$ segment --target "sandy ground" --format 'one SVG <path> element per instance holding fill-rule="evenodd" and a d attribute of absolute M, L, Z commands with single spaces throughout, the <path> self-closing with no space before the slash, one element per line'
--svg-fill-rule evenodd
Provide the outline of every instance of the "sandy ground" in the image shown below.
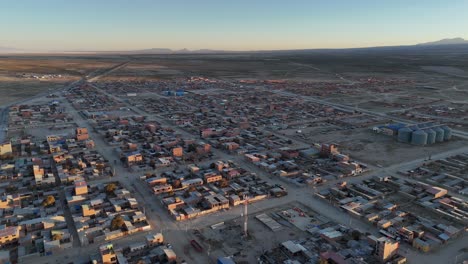
<path fill-rule="evenodd" d="M 402 163 L 422 157 L 427 157 L 432 154 L 450 150 L 467 143 L 467 141 L 455 137 L 450 141 L 421 147 L 403 143 L 397 142 L 395 138 L 381 134 L 376 134 L 367 128 L 362 128 L 350 130 L 342 130 L 328 131 L 325 133 L 319 133 L 324 129 L 316 128 L 304 128 L 302 134 L 306 135 L 306 140 L 312 142 L 332 142 L 338 144 L 341 152 L 345 154 L 349 154 L 351 158 L 361 161 L 368 164 L 386 166 Z M 294 130 L 283 130 L 280 132 L 298 137 Z"/>
<path fill-rule="evenodd" d="M 77 79 L 72 78 L 49 81 L 27 80 L 8 78 L 4 78 L 0 77 L 0 106 L 6 105 L 29 98 L 38 94 L 49 91 L 52 92 L 62 87 L 67 83 Z"/>

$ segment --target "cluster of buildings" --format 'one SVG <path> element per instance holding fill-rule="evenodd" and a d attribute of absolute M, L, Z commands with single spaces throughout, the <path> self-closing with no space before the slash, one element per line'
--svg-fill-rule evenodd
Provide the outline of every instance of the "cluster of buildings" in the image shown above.
<path fill-rule="evenodd" d="M 137 116 L 112 118 L 96 121 L 96 128 L 100 134 L 104 136 L 109 145 L 118 147 L 117 150 L 121 160 L 125 165 L 133 170 L 140 171 L 148 171 L 157 168 L 170 166 L 182 162 L 193 162 L 200 161 L 211 156 L 211 145 L 202 141 L 183 137 L 172 129 L 164 126 L 154 121 L 147 121 L 145 117 Z"/>
<path fill-rule="evenodd" d="M 73 243 L 73 237 L 65 219 L 64 212 L 64 207 L 57 190 L 50 189 L 48 190 L 32 190 L 26 187 L 9 185 L 0 187 L 2 194 L 0 204 L 0 255 L 8 256 L 7 260 L 16 261 L 20 262 L 33 259 L 45 255 L 49 255 L 64 249 L 68 249 L 72 247 Z"/>
<path fill-rule="evenodd" d="M 95 145 L 86 128 L 68 129 L 71 133 L 27 136 L 29 135 L 14 136 L 14 128 L 17 124 L 13 122 L 9 124 L 9 140 L 0 145 L 0 154 L 2 158 L 0 170 L 0 190 L 1 196 L 0 207 L 0 257 L 3 263 L 33 261 L 38 257 L 52 255 L 77 245 L 79 239 L 75 235 L 75 227 L 68 225 L 66 204 L 62 194 L 64 185 L 74 184 L 77 191 L 83 195 L 85 187 L 84 179 L 92 179 L 96 177 L 109 176 L 113 174 L 107 161 L 94 149 Z M 29 118 L 37 118 L 47 125 L 49 120 L 34 113 L 33 115 L 26 114 L 25 121 Z M 50 104 L 50 109 L 58 109 L 58 104 Z M 19 112 L 25 113 L 36 107 L 31 107 Z M 50 128 L 41 128 L 43 132 L 50 133 Z"/>
<path fill-rule="evenodd" d="M 113 84 L 108 82 L 100 85 L 106 90 L 115 91 L 122 96 L 130 92 L 143 93 L 150 91 L 150 87 L 154 87 L 156 93 L 180 88 L 191 92 L 182 97 L 173 98 L 159 95 L 130 98 L 131 103 L 150 113 L 158 113 L 193 134 L 198 134 L 203 141 L 217 148 L 230 152 L 251 157 L 257 155 L 262 156 L 265 152 L 271 156 L 259 163 L 264 167 L 268 167 L 269 171 L 286 176 L 300 176 L 295 181 L 299 183 L 311 182 L 313 183 L 322 182 L 322 177 L 336 177 L 357 175 L 366 169 L 364 165 L 352 161 L 345 155 L 338 154 L 325 161 L 315 164 L 318 169 L 304 170 L 302 162 L 294 163 L 295 155 L 301 153 L 306 159 L 318 152 L 305 144 L 298 144 L 285 137 L 280 136 L 278 131 L 290 128 L 300 128 L 308 120 L 310 124 L 323 123 L 333 126 L 354 127 L 367 125 L 375 121 L 371 117 L 360 114 L 338 110 L 334 108 L 270 92 L 249 87 L 245 89 L 239 87 L 235 90 L 223 89 L 228 87 L 211 87 L 207 80 L 200 80 L 196 78 L 191 81 L 173 82 L 164 80 L 140 83 L 133 87 L 128 87 L 123 84 Z M 273 85 L 281 85 L 281 82 L 272 82 Z M 259 100 L 260 93 L 263 100 Z M 225 84 L 217 82 L 216 85 Z"/>
<path fill-rule="evenodd" d="M 60 182 L 65 184 L 72 183 L 78 180 L 85 180 L 83 179 L 92 180 L 98 178 L 110 177 L 114 175 L 114 170 L 110 167 L 109 163 L 101 154 L 94 150 L 85 150 L 85 151 L 66 153 L 58 153 L 53 155 L 52 157 L 56 172 Z"/>
<path fill-rule="evenodd" d="M 404 80 L 361 79 L 356 83 L 242 80 L 232 83 L 200 77 L 190 77 L 170 80 L 102 81 L 92 84 L 80 84 L 66 91 L 64 96 L 78 112 L 115 151 L 115 166 L 119 161 L 132 172 L 147 172 L 139 179 L 147 186 L 173 219 L 181 221 L 243 205 L 269 198 L 288 195 L 283 185 L 273 184 L 244 169 L 232 161 L 218 160 L 213 162 L 212 146 L 237 156 L 233 159 L 244 164 L 244 159 L 266 172 L 298 186 L 316 185 L 346 177 L 358 176 L 367 170 L 367 166 L 339 152 L 337 144 L 307 144 L 320 131 L 347 130 L 366 127 L 382 122 L 381 118 L 318 103 L 289 93 L 322 97 L 333 94 L 356 95 L 361 91 L 353 86 L 381 92 L 390 92 L 393 86 L 408 82 Z M 115 248 L 110 241 L 151 230 L 144 208 L 119 181 L 102 181 L 116 174 L 109 162 L 97 151 L 86 127 L 78 127 L 68 134 L 49 134 L 45 137 L 20 136 L 0 145 L 0 238 L 0 264 L 7 258 L 20 261 L 32 261 L 39 256 L 54 254 L 60 250 L 93 244 L 100 245 L 98 254 L 88 260 L 99 263 L 170 263 L 178 261 L 170 243 L 165 245 L 162 234 L 147 234 L 144 241 Z M 407 176 L 420 178 L 423 182 L 387 177 L 380 177 L 348 185 L 345 181 L 314 193 L 338 208 L 377 227 L 379 235 L 364 233 L 336 223 L 318 214 L 312 217 L 304 210 L 297 207 L 272 213 L 260 212 L 255 218 L 272 231 L 277 232 L 285 227 L 301 230 L 300 240 L 290 233 L 274 248 L 263 252 L 258 260 L 262 263 L 405 263 L 406 259 L 398 253 L 400 243 L 407 243 L 424 252 L 430 251 L 460 236 L 468 223 L 468 204 L 453 193 L 466 195 L 468 187 L 465 173 L 468 166 L 468 153 L 426 163 L 417 169 L 405 172 Z M 73 121 L 58 100 L 45 104 L 12 106 L 9 111 L 10 131 L 47 126 L 54 128 L 74 128 Z M 393 124 L 373 127 L 374 131 L 396 137 L 401 142 L 424 145 L 451 140 L 452 129 L 429 121 L 415 125 Z M 158 121 L 161 117 L 179 128 L 180 133 Z M 214 233 L 238 232 L 242 226 L 235 222 L 235 228 Z M 148 117 L 136 108 L 128 107 L 126 102 L 156 116 Z M 231 258 L 219 258 L 218 263 L 235 263 Z M 244 215 L 245 235 L 248 239 L 247 220 L 249 216 Z M 210 227 L 214 230 L 225 226 L 222 222 Z M 262 88 L 249 85 L 261 84 Z"/>
<path fill-rule="evenodd" d="M 338 151 L 338 147 L 334 144 L 322 144 L 311 148 L 299 149 L 293 149 L 286 147 L 280 148 L 275 151 L 247 153 L 243 156 L 248 160 L 264 170 L 289 180 L 294 183 L 301 185 L 314 185 L 339 178 L 352 176 L 356 176 L 367 170 L 366 165 L 351 160 L 348 155 L 343 154 Z"/>
<path fill-rule="evenodd" d="M 448 157 L 444 159 L 427 161 L 421 166 L 415 169 L 403 172 L 404 176 L 414 177 L 419 180 L 445 188 L 453 192 L 466 196 L 468 196 L 468 176 L 466 172 L 468 168 L 468 153 L 462 153 Z"/>
<path fill-rule="evenodd" d="M 81 244 L 86 245 L 90 243 L 101 243 L 137 233 L 150 230 L 151 228 L 146 219 L 146 215 L 142 211 L 137 201 L 133 196 L 131 192 L 121 186 L 119 182 L 113 182 L 94 184 L 89 184 L 85 181 L 82 180 L 74 182 L 74 186 L 65 187 L 66 201 L 72 216 Z"/>
<path fill-rule="evenodd" d="M 460 103 L 455 103 L 451 102 L 453 103 L 447 104 L 427 105 L 427 104 L 420 107 L 415 108 L 416 111 L 423 114 L 431 115 L 439 117 L 455 119 L 463 120 L 467 120 L 467 110 L 468 110 L 464 104 Z"/>
<path fill-rule="evenodd" d="M 421 102 L 424 100 L 418 100 L 419 104 L 412 105 L 411 109 L 406 109 L 405 111 L 401 111 L 390 113 L 394 116 L 411 120 L 415 122 L 444 122 L 447 126 L 465 130 L 468 129 L 467 116 L 466 118 L 468 109 L 465 104 L 461 103 L 454 103 L 452 102 L 448 103 L 442 100 L 435 101 L 437 99 L 432 99 L 433 101 L 425 102 Z"/>
<path fill-rule="evenodd" d="M 5 156 L 9 158 L 16 157 L 24 157 L 53 154 L 65 152 L 74 152 L 87 149 L 92 149 L 96 146 L 94 142 L 88 135 L 86 128 L 76 128 L 74 132 L 70 134 L 48 134 L 44 138 L 40 136 L 38 137 L 27 135 L 12 137 L 7 141 L 0 144 L 0 156 Z"/>
<path fill-rule="evenodd" d="M 210 113 L 215 113 L 233 120 L 240 120 L 237 122 L 243 122 L 248 121 L 250 125 L 257 127 L 264 126 L 272 130 L 282 130 L 290 128 L 301 130 L 300 129 L 305 126 L 304 121 L 308 121 L 312 124 L 324 122 L 339 122 L 340 119 L 352 117 L 355 113 L 347 112 L 330 107 L 302 100 L 300 97 L 291 97 L 278 94 L 270 91 L 251 89 L 246 89 L 234 92 L 226 92 L 222 94 L 223 100 L 215 99 L 220 96 L 215 94 L 200 107 L 211 104 Z"/>
<path fill-rule="evenodd" d="M 281 240 L 277 246 L 264 252 L 260 257 L 260 263 L 335 263 L 339 264 L 354 263 L 359 263 L 363 264 L 368 263 L 406 263 L 406 258 L 399 254 L 399 242 L 384 236 L 375 236 L 347 226 L 338 224 L 331 220 L 319 215 L 312 215 L 308 212 L 297 207 L 268 214 L 257 215 L 257 218 L 270 228 L 273 232 L 278 233 L 282 232 L 277 228 L 284 228 L 288 226 L 299 229 L 299 237 L 288 240 Z"/>
<path fill-rule="evenodd" d="M 76 128 L 72 135 L 67 134 L 63 135 L 56 134 L 52 135 L 47 135 L 45 143 L 39 147 L 43 148 L 47 148 L 48 152 L 52 154 L 56 153 L 67 152 L 74 152 L 79 151 L 85 149 L 94 149 L 95 145 L 94 141 L 90 138 L 88 132 L 86 128 Z"/>
<path fill-rule="evenodd" d="M 353 78 L 354 82 L 353 83 L 317 81 L 310 82 L 299 80 L 239 80 L 238 83 L 241 84 L 257 85 L 274 90 L 285 90 L 300 95 L 319 97 L 332 97 L 338 94 L 341 95 L 356 96 L 360 94 L 360 89 L 364 89 L 367 91 L 371 91 L 379 93 L 389 93 L 396 90 L 391 87 L 412 84 L 413 80 L 389 78 L 369 77 L 365 77 L 363 78 Z"/>
<path fill-rule="evenodd" d="M 383 235 L 389 238 L 408 243 L 416 248 L 426 252 L 443 245 L 462 234 L 467 223 L 466 201 L 448 195 L 447 190 L 419 182 L 415 182 L 386 177 L 380 177 L 349 185 L 343 182 L 332 188 L 318 192 L 317 196 L 329 201 L 334 205 L 354 216 L 365 220 L 377 227 Z"/>
<path fill-rule="evenodd" d="M 0 179 L 6 183 L 10 185 L 14 185 L 19 187 L 28 186 L 33 187 L 33 186 L 37 187 L 43 185 L 55 185 L 56 181 L 55 175 L 52 170 L 52 162 L 50 157 L 44 156 L 42 157 L 23 157 L 17 158 L 13 161 L 6 161 L 1 164 L 0 171 Z"/>
<path fill-rule="evenodd" d="M 294 143 L 287 139 L 281 138 L 270 132 L 264 131 L 254 128 L 246 128 L 242 129 L 234 128 L 222 128 L 218 127 L 217 129 L 205 129 L 200 132 L 200 136 L 218 148 L 234 154 L 242 155 L 248 153 L 276 150 L 285 147 L 294 147 Z"/>
<path fill-rule="evenodd" d="M 229 136 L 229 131 L 241 131 L 250 127 L 265 127 L 274 130 L 303 127 L 305 119 L 311 122 L 307 125 L 315 125 L 319 123 L 340 124 L 344 126 L 363 126 L 376 122 L 371 117 L 349 111 L 345 111 L 291 97 L 260 89 L 253 88 L 245 89 L 237 87 L 235 90 L 223 88 L 221 84 L 217 83 L 218 87 L 214 89 L 198 89 L 191 87 L 186 87 L 191 92 L 182 97 L 152 96 L 139 97 L 130 99 L 131 103 L 143 109 L 149 113 L 158 113 L 169 119 L 175 124 L 189 129 L 207 138 Z"/>
<path fill-rule="evenodd" d="M 67 114 L 62 106 L 60 106 L 60 101 L 54 100 L 50 102 L 45 104 L 27 105 L 14 105 L 9 108 L 9 130 L 13 131 L 20 130 L 28 128 L 41 127 L 50 127 L 61 128 L 66 127 L 71 125 L 73 120 L 71 116 Z"/>
<path fill-rule="evenodd" d="M 232 87 L 229 84 L 204 77 L 194 76 L 193 77 L 164 79 L 126 79 L 125 81 L 119 80 L 100 80 L 96 84 L 102 89 L 107 91 L 112 94 L 124 97 L 128 97 L 129 94 L 138 96 L 140 94 L 150 92 L 154 92 L 157 94 L 162 94 L 166 91 L 200 90 L 211 89 L 220 87 L 221 88 Z"/>
<path fill-rule="evenodd" d="M 335 263 L 339 264 L 358 263 L 363 264 L 370 263 L 387 263 L 402 264 L 407 262 L 406 258 L 398 253 L 399 243 L 383 236 L 379 237 L 371 235 L 366 236 L 357 231 L 337 225 L 338 226 L 320 227 L 316 227 L 316 230 L 309 230 L 310 237 L 300 240 L 288 240 L 281 243 L 278 248 L 271 249 L 265 254 L 261 256 L 263 263 L 279 263 L 279 261 L 284 261 L 281 263 Z M 358 232 L 356 236 L 354 232 Z"/>
<path fill-rule="evenodd" d="M 93 109 L 93 111 L 108 111 L 115 110 L 119 109 L 124 106 L 122 103 L 114 99 L 110 96 L 106 94 L 101 93 L 95 88 L 89 84 L 83 84 L 74 87 L 68 91 L 65 95 L 66 99 L 72 104 L 75 109 L 80 110 L 86 110 Z"/>
<path fill-rule="evenodd" d="M 186 169 L 165 172 L 157 176 L 153 175 L 149 177 L 144 176 L 142 179 L 151 187 L 154 194 L 158 195 L 171 216 L 178 220 L 185 220 L 242 204 L 246 202 L 253 202 L 267 198 L 271 196 L 276 197 L 287 195 L 287 192 L 284 187 L 272 185 L 262 180 L 255 175 L 239 167 L 232 162 L 220 161 L 205 165 L 188 165 Z"/>
<path fill-rule="evenodd" d="M 178 257 L 172 249 L 163 244 L 164 241 L 162 233 L 157 233 L 155 234 L 149 234 L 145 237 L 145 241 L 140 242 L 136 242 L 126 247 L 120 248 L 122 247 L 117 248 L 111 243 L 102 244 L 99 248 L 99 253 L 95 255 L 90 256 L 90 261 L 94 263 L 113 264 L 143 263 L 145 264 L 156 263 L 176 263 Z"/>
<path fill-rule="evenodd" d="M 0 168 L 0 178 L 10 180 L 10 183 L 15 184 L 24 181 L 22 184 L 26 186 L 36 187 L 45 186 L 54 186 L 60 183 L 72 182 L 76 179 L 100 177 L 102 176 L 111 175 L 112 172 L 108 164 L 97 151 L 93 150 L 94 146 L 94 141 L 90 139 L 87 134 L 83 138 L 85 129 L 81 128 L 76 128 L 77 135 L 51 135 L 47 136 L 45 141 L 38 140 L 34 140 L 30 137 L 25 137 L 13 139 L 3 144 L 1 149 L 6 156 L 7 152 L 11 157 L 17 157 L 13 160 L 4 162 Z"/>

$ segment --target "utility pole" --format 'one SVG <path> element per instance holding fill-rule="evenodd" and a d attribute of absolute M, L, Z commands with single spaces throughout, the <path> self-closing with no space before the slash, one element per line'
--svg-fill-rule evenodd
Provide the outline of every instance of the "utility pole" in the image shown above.
<path fill-rule="evenodd" d="M 248 199 L 247 195 L 244 195 L 244 235 L 246 239 L 248 236 Z"/>

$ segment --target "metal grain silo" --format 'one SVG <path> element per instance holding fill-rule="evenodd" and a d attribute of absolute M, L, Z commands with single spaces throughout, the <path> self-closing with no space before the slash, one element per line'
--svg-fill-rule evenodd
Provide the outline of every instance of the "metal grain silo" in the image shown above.
<path fill-rule="evenodd" d="M 428 134 L 421 130 L 416 130 L 418 131 L 413 132 L 411 138 L 411 144 L 416 145 L 425 145 L 427 144 Z"/>
<path fill-rule="evenodd" d="M 452 135 L 452 129 L 446 126 L 443 126 L 440 128 L 444 130 L 444 140 L 446 141 L 451 139 Z"/>
<path fill-rule="evenodd" d="M 432 129 L 436 132 L 436 142 L 443 142 L 444 140 L 444 130 L 442 128 L 438 127 Z"/>
<path fill-rule="evenodd" d="M 436 133 L 435 131 L 431 129 L 428 129 L 424 131 L 426 132 L 428 136 L 427 140 L 427 144 L 434 144 L 436 141 Z"/>
<path fill-rule="evenodd" d="M 406 143 L 410 143 L 411 139 L 412 131 L 410 128 L 406 127 L 405 127 L 398 130 L 398 141 L 401 142 Z"/>

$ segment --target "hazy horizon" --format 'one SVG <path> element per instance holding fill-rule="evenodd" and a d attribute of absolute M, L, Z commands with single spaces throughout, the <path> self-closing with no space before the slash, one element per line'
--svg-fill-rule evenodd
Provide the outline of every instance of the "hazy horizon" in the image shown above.
<path fill-rule="evenodd" d="M 451 1 L 450 5 L 439 1 L 432 0 L 419 3 L 403 1 L 374 2 L 369 0 L 353 1 L 340 1 L 336 0 L 324 2 L 299 0 L 286 3 L 282 1 L 256 1 L 252 3 L 248 1 L 222 2 L 212 0 L 196 1 L 130 1 L 103 1 L 95 2 L 87 0 L 74 2 L 53 0 L 39 1 L 27 0 L 23 1 L 3 1 L 0 10 L 0 27 L 3 34 L 0 38 L 0 46 L 33 51 L 115 51 L 163 48 L 178 50 L 186 48 L 191 50 L 204 49 L 227 50 L 235 51 L 334 48 L 349 48 L 383 46 L 410 45 L 442 39 L 459 37 L 467 39 L 468 35 L 465 27 L 468 23 L 468 17 L 464 14 L 468 7 L 468 1 Z"/>

